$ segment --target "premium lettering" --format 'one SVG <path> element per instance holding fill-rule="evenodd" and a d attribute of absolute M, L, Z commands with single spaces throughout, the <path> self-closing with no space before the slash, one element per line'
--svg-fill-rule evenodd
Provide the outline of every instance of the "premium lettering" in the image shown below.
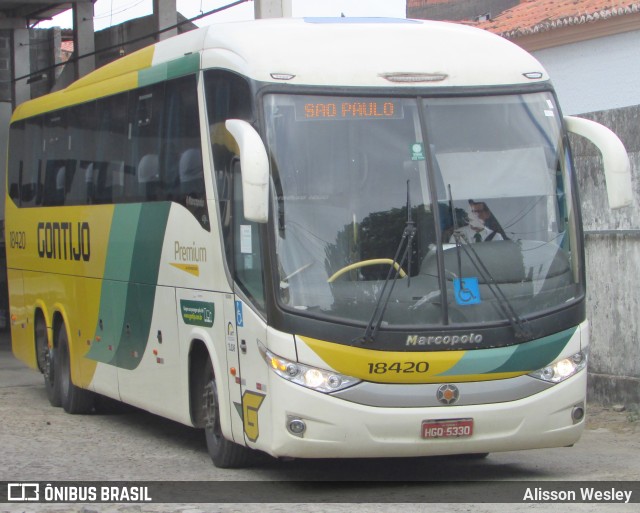
<path fill-rule="evenodd" d="M 195 246 L 195 241 L 191 246 L 187 245 L 181 245 L 179 241 L 174 241 L 174 258 L 179 261 L 194 262 L 207 262 L 207 251 L 206 247 Z"/>

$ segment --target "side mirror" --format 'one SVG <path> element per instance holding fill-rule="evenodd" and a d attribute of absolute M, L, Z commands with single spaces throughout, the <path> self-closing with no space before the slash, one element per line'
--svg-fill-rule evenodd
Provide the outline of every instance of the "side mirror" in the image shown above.
<path fill-rule="evenodd" d="M 240 157 L 243 197 L 244 209 L 244 216 L 247 220 L 265 224 L 268 220 L 268 212 L 269 204 L 268 200 L 269 186 L 269 160 L 262 140 L 256 130 L 246 121 L 232 119 L 225 122 L 226 127 L 236 141 L 240 150 Z"/>
<path fill-rule="evenodd" d="M 564 120 L 569 131 L 575 134 L 586 138 L 596 145 L 602 155 L 609 205 L 612 210 L 632 204 L 633 196 L 629 158 L 625 147 L 616 134 L 606 127 L 590 120 L 571 116 L 565 116 Z"/>

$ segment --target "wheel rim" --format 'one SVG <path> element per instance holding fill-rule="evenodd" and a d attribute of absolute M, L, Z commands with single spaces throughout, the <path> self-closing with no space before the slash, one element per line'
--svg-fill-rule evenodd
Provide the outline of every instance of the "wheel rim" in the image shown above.
<path fill-rule="evenodd" d="M 53 372 L 53 353 L 47 348 L 44 354 L 44 368 L 42 369 L 45 379 L 51 383 L 53 382 L 54 375 Z"/>

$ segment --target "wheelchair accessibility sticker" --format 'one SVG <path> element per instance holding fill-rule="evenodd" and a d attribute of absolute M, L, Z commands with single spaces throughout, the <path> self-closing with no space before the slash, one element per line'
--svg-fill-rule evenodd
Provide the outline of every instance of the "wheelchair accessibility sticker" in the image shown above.
<path fill-rule="evenodd" d="M 237 300 L 235 301 L 236 319 L 236 324 L 239 328 L 244 326 L 243 315 L 242 302 Z"/>
<path fill-rule="evenodd" d="M 478 304 L 481 302 L 478 278 L 454 278 L 454 292 L 456 303 L 460 305 L 469 305 Z"/>

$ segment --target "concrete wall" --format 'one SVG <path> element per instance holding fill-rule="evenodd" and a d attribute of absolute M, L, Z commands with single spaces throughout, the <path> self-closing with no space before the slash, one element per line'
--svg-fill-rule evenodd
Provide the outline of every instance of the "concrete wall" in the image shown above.
<path fill-rule="evenodd" d="M 640 129 L 640 105 L 581 115 L 599 122 L 613 130 L 623 141 L 630 155 L 634 195 L 634 205 L 614 211 L 608 209 L 603 172 L 598 151 L 591 143 L 572 135 L 572 146 L 581 196 L 586 246 L 587 300 L 587 314 L 591 323 L 591 348 L 588 385 L 589 400 L 604 404 L 640 405 Z"/>
<path fill-rule="evenodd" d="M 628 32 L 531 52 L 543 65 L 549 73 L 558 93 L 560 103 L 565 114 L 578 114 L 638 105 L 640 100 L 640 30 Z"/>
<path fill-rule="evenodd" d="M 156 38 L 152 36 L 132 43 L 125 43 L 123 42 L 137 40 L 141 35 L 152 34 L 158 29 L 153 15 L 134 19 L 124 23 L 95 33 L 95 47 L 98 52 L 95 58 L 96 69 L 119 58 L 156 42 Z M 189 22 L 182 24 L 176 31 L 180 34 L 198 28 L 195 24 Z M 179 24 L 183 22 L 187 19 L 177 12 L 177 20 Z M 110 50 L 100 51 L 106 48 L 110 48 Z"/>
<path fill-rule="evenodd" d="M 590 143 L 578 137 L 571 138 L 581 197 L 585 239 L 587 283 L 587 313 L 591 323 L 591 349 L 588 386 L 590 400 L 605 404 L 619 403 L 640 406 L 640 86 L 640 68 L 639 64 L 640 31 L 636 30 L 531 52 L 549 72 L 564 114 L 577 115 L 597 121 L 613 130 L 622 140 L 630 155 L 634 193 L 634 205 L 612 212 L 608 207 L 604 179 L 598 150 Z"/>

